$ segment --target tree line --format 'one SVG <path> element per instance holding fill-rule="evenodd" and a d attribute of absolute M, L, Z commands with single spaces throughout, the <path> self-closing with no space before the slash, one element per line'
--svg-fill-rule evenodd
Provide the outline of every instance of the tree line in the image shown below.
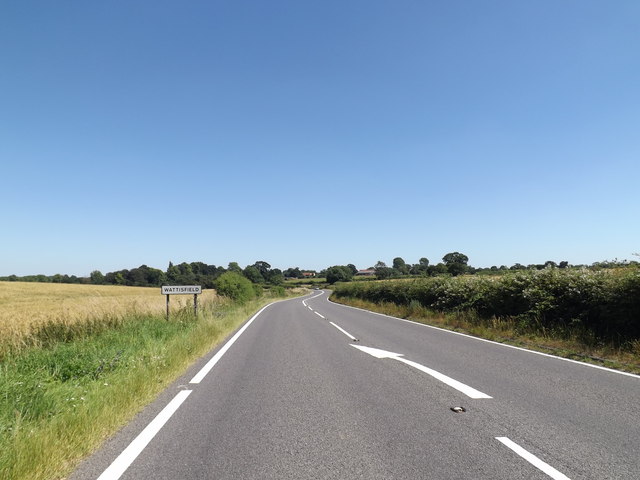
<path fill-rule="evenodd" d="M 258 261 L 243 268 L 236 262 L 230 262 L 227 267 L 211 265 L 201 262 L 182 263 L 175 265 L 170 261 L 166 271 L 144 265 L 131 269 L 124 269 L 104 274 L 96 269 L 87 277 L 70 276 L 65 274 L 17 276 L 13 275 L 0 277 L 0 281 L 11 281 L 80 284 L 142 286 L 158 286 L 170 284 L 184 285 L 197 283 L 205 288 L 215 288 L 216 279 L 227 272 L 236 273 L 249 280 L 254 284 L 282 285 L 286 278 L 301 279 L 311 276 L 325 278 L 329 284 L 349 281 L 359 274 L 357 267 L 353 264 L 331 266 L 319 272 L 292 267 L 282 271 L 263 261 Z M 409 264 L 401 257 L 395 257 L 389 267 L 383 260 L 366 270 L 374 272 L 374 277 L 378 279 L 388 279 L 408 277 L 424 277 L 474 275 L 498 275 L 509 271 L 542 270 L 550 268 L 568 269 L 573 268 L 588 268 L 596 270 L 638 265 L 638 261 L 617 260 L 598 262 L 588 265 L 572 265 L 567 261 L 556 262 L 549 260 L 544 263 L 524 265 L 516 263 L 508 267 L 504 265 L 481 268 L 476 268 L 470 265 L 468 256 L 459 252 L 450 252 L 443 256 L 442 261 L 433 265 L 428 258 L 422 256 L 416 264 Z"/>
<path fill-rule="evenodd" d="M 209 265 L 202 262 L 185 262 L 175 265 L 171 261 L 165 271 L 144 265 L 131 269 L 126 269 L 110 272 L 104 274 L 98 270 L 92 271 L 88 277 L 81 277 L 57 274 L 52 276 L 40 275 L 35 275 L 19 277 L 15 275 L 0 277 L 0 281 L 14 281 L 106 285 L 115 285 L 149 287 L 173 284 L 180 285 L 198 284 L 205 288 L 214 288 L 217 279 L 227 272 L 237 273 L 255 284 L 280 285 L 284 283 L 284 274 L 280 269 L 272 268 L 270 264 L 264 261 L 258 261 L 243 268 L 236 262 L 229 262 L 227 269 L 221 266 Z"/>
<path fill-rule="evenodd" d="M 596 270 L 601 269 L 625 267 L 631 265 L 638 265 L 638 261 L 612 261 L 596 262 L 590 265 L 572 265 L 567 261 L 556 262 L 549 260 L 542 264 L 534 264 L 524 265 L 517 263 L 509 267 L 504 265 L 481 268 L 476 268 L 468 264 L 469 260 L 468 256 L 459 252 L 450 252 L 443 256 L 442 261 L 436 264 L 431 264 L 428 258 L 422 256 L 416 264 L 407 264 L 403 258 L 397 257 L 392 260 L 391 267 L 382 261 L 378 261 L 374 266 L 369 267 L 368 271 L 373 271 L 376 278 L 380 280 L 407 277 L 411 276 L 418 277 L 454 276 L 474 274 L 487 275 L 498 274 L 510 271 L 541 270 L 552 268 L 566 269 L 575 268 L 588 268 Z M 352 264 L 346 265 L 336 265 L 320 272 L 319 276 L 326 277 L 328 283 L 332 284 L 339 281 L 344 282 L 352 280 L 360 271 Z"/>

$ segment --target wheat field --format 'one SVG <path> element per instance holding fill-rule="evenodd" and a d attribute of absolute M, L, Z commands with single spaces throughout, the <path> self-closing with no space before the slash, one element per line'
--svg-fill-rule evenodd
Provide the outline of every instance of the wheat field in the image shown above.
<path fill-rule="evenodd" d="M 33 329 L 46 323 L 57 322 L 68 324 L 89 319 L 95 319 L 107 316 L 123 316 L 129 314 L 163 314 L 166 310 L 166 297 L 160 293 L 160 287 L 141 287 L 113 286 L 16 282 L 0 282 L 0 339 L 14 339 L 27 334 Z M 170 302 L 171 310 L 175 311 L 188 305 L 192 305 L 193 299 L 192 295 L 173 295 Z M 215 299 L 215 292 L 209 289 L 199 296 L 199 303 Z"/>

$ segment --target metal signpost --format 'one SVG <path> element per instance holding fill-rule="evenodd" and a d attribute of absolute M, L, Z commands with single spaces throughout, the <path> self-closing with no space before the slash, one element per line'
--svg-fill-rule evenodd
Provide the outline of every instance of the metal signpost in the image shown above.
<path fill-rule="evenodd" d="M 197 296 L 202 293 L 202 287 L 200 286 L 190 285 L 192 286 L 161 286 L 161 293 L 166 296 L 166 309 L 167 321 L 169 318 L 170 295 L 185 295 L 194 294 L 194 315 L 197 316 Z"/>

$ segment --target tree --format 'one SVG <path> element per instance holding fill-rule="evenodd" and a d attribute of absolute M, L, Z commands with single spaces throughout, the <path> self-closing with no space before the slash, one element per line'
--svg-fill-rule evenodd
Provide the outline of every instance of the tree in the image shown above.
<path fill-rule="evenodd" d="M 262 277 L 266 279 L 268 276 L 269 270 L 271 269 L 271 265 L 264 261 L 256 261 L 253 266 L 258 269 Z"/>
<path fill-rule="evenodd" d="M 265 280 L 256 266 L 251 265 L 246 267 L 243 271 L 243 275 L 249 280 L 253 283 L 257 284 L 260 283 L 264 283 Z"/>
<path fill-rule="evenodd" d="M 184 262 L 177 266 L 181 274 L 178 277 L 178 281 L 180 284 L 187 285 L 195 283 L 195 275 L 191 265 L 185 262 Z"/>
<path fill-rule="evenodd" d="M 147 286 L 147 283 L 144 270 L 141 268 L 135 268 L 130 270 L 129 270 L 125 278 L 127 285 L 134 286 Z"/>
<path fill-rule="evenodd" d="M 326 279 L 329 284 L 333 284 L 339 281 L 350 281 L 353 275 L 350 268 L 347 266 L 332 266 L 327 269 L 326 274 Z"/>
<path fill-rule="evenodd" d="M 427 275 L 428 273 L 429 261 L 426 257 L 421 257 L 418 264 L 416 264 L 412 265 L 410 269 L 410 273 L 414 275 Z"/>
<path fill-rule="evenodd" d="M 377 279 L 383 280 L 391 278 L 394 276 L 394 269 L 384 266 L 386 267 L 380 267 L 375 269 Z"/>
<path fill-rule="evenodd" d="M 283 273 L 284 276 L 288 278 L 295 278 L 299 279 L 304 277 L 298 266 L 294 268 L 290 268 L 286 269 Z"/>
<path fill-rule="evenodd" d="M 443 263 L 442 262 L 435 265 L 430 265 L 427 267 L 427 271 L 430 276 L 442 275 L 448 273 L 448 271 L 447 266 Z"/>
<path fill-rule="evenodd" d="M 166 281 L 174 284 L 178 282 L 178 278 L 180 275 L 180 271 L 178 267 L 176 267 L 170 260 L 166 273 Z"/>
<path fill-rule="evenodd" d="M 104 276 L 99 270 L 95 270 L 91 272 L 90 276 L 91 282 L 92 284 L 101 285 L 104 283 Z"/>
<path fill-rule="evenodd" d="M 267 279 L 266 277 L 267 282 L 273 285 L 280 285 L 284 283 L 284 276 L 281 270 L 280 270 L 276 268 L 271 270 L 267 273 Z"/>
<path fill-rule="evenodd" d="M 409 272 L 409 267 L 407 266 L 405 261 L 400 257 L 397 257 L 393 259 L 393 269 L 397 271 L 399 275 L 407 275 Z"/>
<path fill-rule="evenodd" d="M 393 268 L 387 267 L 386 263 L 382 261 L 378 261 L 373 268 L 375 271 L 377 279 L 387 279 L 393 276 Z"/>
<path fill-rule="evenodd" d="M 467 261 L 468 263 L 468 257 L 462 253 L 456 252 L 452 252 L 445 255 L 442 260 L 446 266 L 447 270 L 451 275 L 456 276 L 467 272 L 468 270 Z"/>
<path fill-rule="evenodd" d="M 358 271 L 357 267 L 353 264 L 347 264 L 347 266 L 351 271 L 353 276 L 354 275 L 358 272 Z"/>
<path fill-rule="evenodd" d="M 144 270 L 146 279 L 148 285 L 159 286 L 166 282 L 166 278 L 165 274 L 162 270 L 145 266 L 147 265 L 143 265 L 139 268 Z"/>
<path fill-rule="evenodd" d="M 228 271 L 237 273 L 241 274 L 242 273 L 242 269 L 241 268 L 237 262 L 230 262 L 227 269 Z"/>

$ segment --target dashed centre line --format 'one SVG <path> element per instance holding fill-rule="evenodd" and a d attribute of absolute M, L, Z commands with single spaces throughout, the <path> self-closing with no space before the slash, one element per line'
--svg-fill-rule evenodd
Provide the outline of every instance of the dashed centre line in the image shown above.
<path fill-rule="evenodd" d="M 324 319 L 327 318 L 323 316 L 323 315 L 316 311 L 314 311 L 315 314 Z"/>
<path fill-rule="evenodd" d="M 333 322 L 328 322 L 332 325 L 348 337 L 351 338 L 352 341 L 358 341 L 355 337 L 339 326 Z"/>

